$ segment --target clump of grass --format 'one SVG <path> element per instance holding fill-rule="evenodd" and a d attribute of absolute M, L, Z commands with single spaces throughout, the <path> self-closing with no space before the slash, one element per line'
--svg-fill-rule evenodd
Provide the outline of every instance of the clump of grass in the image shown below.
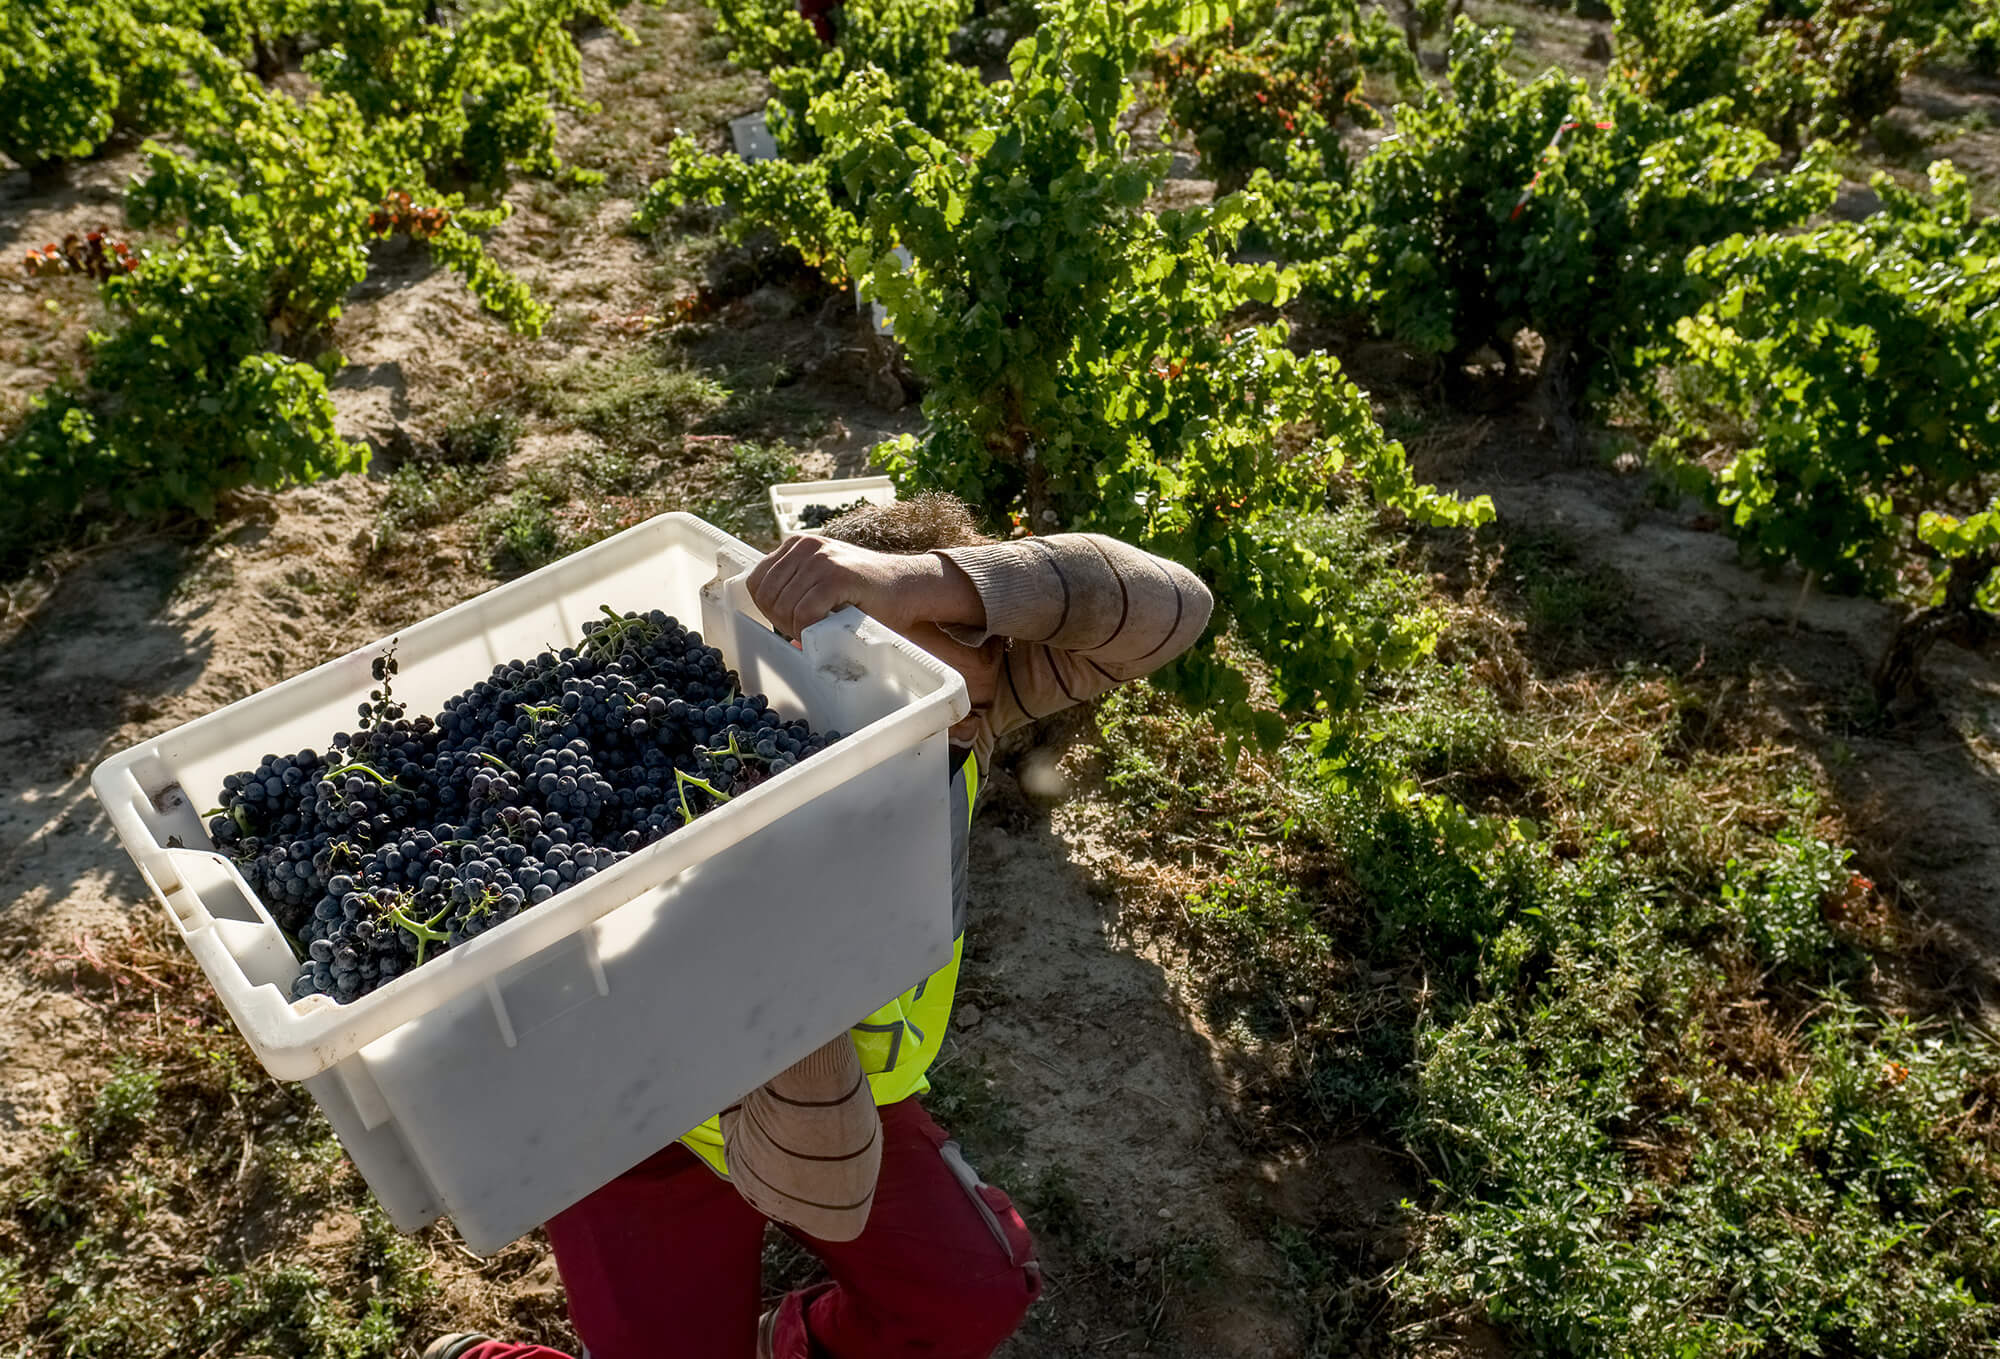
<path fill-rule="evenodd" d="M 489 493 L 490 479 L 483 469 L 425 461 L 402 463 L 389 478 L 387 492 L 376 514 L 372 543 L 375 554 L 392 552 L 402 547 L 411 533 L 447 523 L 474 507 Z"/>
<path fill-rule="evenodd" d="M 562 183 L 543 181 L 534 183 L 528 200 L 533 210 L 546 216 L 560 231 L 572 233 L 592 222 L 597 212 L 609 195 L 602 174 L 565 167 Z M 558 236 L 556 244 L 567 246 L 568 242 Z"/>
<path fill-rule="evenodd" d="M 642 497 L 650 476 L 633 453 L 614 447 L 587 449 L 528 469 L 511 492 L 480 515 L 473 531 L 478 552 L 489 569 L 504 577 L 531 571 L 632 525 L 664 508 Z"/>
<path fill-rule="evenodd" d="M 486 408 L 460 412 L 447 420 L 436 439 L 437 461 L 460 466 L 477 466 L 503 461 L 515 453 L 522 433 L 522 425 L 518 416 L 507 410 Z"/>
<path fill-rule="evenodd" d="M 559 521 L 545 494 L 538 489 L 526 487 L 516 490 L 482 517 L 477 534 L 481 554 L 493 571 L 505 577 L 532 571 L 574 551 L 577 546 Z"/>
<path fill-rule="evenodd" d="M 657 454 L 677 445 L 679 436 L 703 416 L 723 407 L 729 395 L 713 378 L 672 361 L 662 350 L 647 349 L 624 353 L 605 364 L 573 364 L 558 374 L 549 402 L 553 415 L 597 436 L 612 448 L 630 454 Z"/>
<path fill-rule="evenodd" d="M 156 1113 L 159 1101 L 159 1075 L 126 1057 L 120 1061 L 114 1074 L 99 1091 L 87 1118 L 87 1130 L 94 1140 L 128 1133 L 140 1127 Z"/>
<path fill-rule="evenodd" d="M 1585 565 L 1573 540 L 1549 530 L 1526 530 L 1505 534 L 1500 570 L 1502 590 L 1516 599 L 1527 628 L 1527 646 L 1554 667 L 1597 662 L 1633 641 L 1633 635 L 1623 622 L 1630 615 L 1630 591 L 1621 578 L 1607 569 Z"/>
<path fill-rule="evenodd" d="M 1018 1154 L 1024 1132 L 1018 1112 L 998 1093 L 993 1075 L 984 1061 L 957 1055 L 936 1065 L 928 1074 L 931 1090 L 924 1098 L 925 1109 L 967 1147 L 974 1163 L 993 1163 Z"/>
<path fill-rule="evenodd" d="M 798 480 L 800 473 L 794 452 L 783 444 L 739 443 L 731 448 L 719 491 L 705 502 L 698 512 L 705 519 L 728 532 L 747 539 L 771 541 L 776 537 L 777 527 L 770 508 L 768 490 L 770 485 Z"/>

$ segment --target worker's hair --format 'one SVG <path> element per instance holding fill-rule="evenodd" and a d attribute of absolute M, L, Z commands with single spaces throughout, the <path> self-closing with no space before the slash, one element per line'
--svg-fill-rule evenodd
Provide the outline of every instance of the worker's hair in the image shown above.
<path fill-rule="evenodd" d="M 987 544 L 998 541 L 980 531 L 968 505 L 956 496 L 940 492 L 922 492 L 908 499 L 885 505 L 868 505 L 843 513 L 818 530 L 823 536 L 879 552 L 913 555 L 935 550 Z"/>

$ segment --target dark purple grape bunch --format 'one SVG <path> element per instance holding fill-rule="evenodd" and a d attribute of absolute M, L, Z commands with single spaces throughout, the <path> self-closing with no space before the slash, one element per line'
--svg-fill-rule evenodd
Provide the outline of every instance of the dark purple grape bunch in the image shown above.
<path fill-rule="evenodd" d="M 357 710 L 359 721 L 356 748 L 369 754 L 375 754 L 378 747 L 397 742 L 407 729 L 404 723 L 405 707 L 393 697 L 393 681 L 398 669 L 393 639 L 387 652 L 374 658 L 371 664 L 371 675 L 377 687 L 370 691 L 367 702 L 359 705 Z"/>
<path fill-rule="evenodd" d="M 209 828 L 217 845 L 230 853 L 301 957 L 291 995 L 353 1000 L 547 902 L 839 739 L 779 716 L 762 695 L 746 694 L 718 651 L 663 612 L 615 614 L 587 624 L 579 644 L 505 662 L 430 716 L 409 717 L 391 692 L 397 667 L 392 651 L 373 660 L 375 683 L 356 733 L 337 733 L 328 752 L 268 757 L 256 770 L 230 776 Z"/>

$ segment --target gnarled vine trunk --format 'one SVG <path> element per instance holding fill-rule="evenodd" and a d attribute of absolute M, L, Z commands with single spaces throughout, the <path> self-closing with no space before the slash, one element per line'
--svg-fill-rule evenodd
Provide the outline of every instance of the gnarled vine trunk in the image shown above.
<path fill-rule="evenodd" d="M 1580 461 L 1585 451 L 1585 434 L 1578 415 L 1588 375 L 1586 365 L 1574 342 L 1566 338 L 1548 337 L 1536 383 L 1540 419 L 1553 436 L 1560 461 L 1568 463 Z"/>
<path fill-rule="evenodd" d="M 1980 608 L 1976 598 L 1980 587 L 2000 563 L 2000 549 L 1989 548 L 1955 561 L 1942 603 L 1913 612 L 1899 623 L 1875 669 L 1873 685 L 1877 707 L 1884 710 L 1901 700 L 1919 697 L 1925 692 L 1922 664 L 1936 642 L 1948 640 L 1966 649 L 1984 654 L 2000 651 L 2000 619 Z"/>

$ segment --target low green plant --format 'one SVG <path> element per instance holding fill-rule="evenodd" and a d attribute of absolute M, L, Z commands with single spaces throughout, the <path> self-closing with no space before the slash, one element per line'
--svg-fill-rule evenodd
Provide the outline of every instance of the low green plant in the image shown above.
<path fill-rule="evenodd" d="M 657 474 L 654 462 L 620 445 L 585 449 L 525 468 L 504 498 L 490 500 L 473 518 L 473 536 L 479 558 L 495 574 L 510 576 L 538 568 L 652 516 L 663 508 L 645 493 Z"/>
<path fill-rule="evenodd" d="M 129 1134 L 151 1119 L 158 1107 L 160 1082 L 158 1073 L 128 1059 L 121 1063 L 99 1091 L 85 1123 L 89 1136 L 96 1139 Z"/>
<path fill-rule="evenodd" d="M 630 454 L 655 454 L 675 446 L 690 424 L 722 407 L 730 394 L 710 376 L 672 361 L 663 351 L 639 350 L 619 356 L 607 367 L 575 370 L 559 379 L 564 387 L 576 387 L 557 398 L 557 409 L 613 449 Z"/>
<path fill-rule="evenodd" d="M 1828 931 L 1823 912 L 1827 905 L 1844 897 L 1851 876 L 1845 851 L 1812 837 L 1784 831 L 1776 838 L 1777 856 L 1751 866 L 1731 859 L 1719 889 L 1723 913 L 1732 916 L 1761 964 L 1810 977 L 1821 975 L 1836 952 L 1836 940 Z"/>
<path fill-rule="evenodd" d="M 1613 0 L 1616 40 L 1615 64 L 1642 94 L 1673 111 L 1688 110 L 1721 99 L 1736 119 L 1760 129 L 1790 151 L 1815 138 L 1856 140 L 1899 102 L 1902 81 L 1965 7 L 1950 0 Z"/>
<path fill-rule="evenodd" d="M 21 1283 L 23 1265 L 18 1258 L 7 1255 L 0 1255 L 0 1324 L 4 1321 L 22 1301 L 24 1293 Z"/>
<path fill-rule="evenodd" d="M 503 462 L 513 454 L 519 445 L 522 429 L 520 418 L 505 409 L 481 408 L 460 411 L 447 421 L 436 439 L 437 453 L 440 461 L 453 466 L 475 466 Z"/>
<path fill-rule="evenodd" d="M 1995 1252 L 1984 1242 L 1996 1151 L 1990 1125 L 1970 1145 L 1948 1128 L 1997 1074 L 1993 1060 L 1962 1039 L 1862 1011 L 1836 991 L 1829 1016 L 1806 1024 L 1797 1043 L 1754 1056 L 1723 998 L 1736 992 L 1715 932 L 1720 924 L 1764 958 L 1807 969 L 1834 949 L 1820 910 L 1847 885 L 1841 851 L 1804 839 L 1780 842 L 1777 855 L 1753 869 L 1734 867 L 1718 912 L 1652 878 L 1614 836 L 1568 864 L 1517 843 L 1439 871 L 1431 834 L 1386 803 L 1346 835 L 1375 867 L 1362 878 L 1386 920 L 1400 922 L 1438 996 L 1419 1033 L 1405 1135 L 1436 1181 L 1425 1248 L 1393 1276 L 1392 1289 L 1418 1315 L 1474 1304 L 1520 1345 L 1583 1355 L 1824 1353 L 1853 1339 L 1861 1353 L 1967 1355 L 2000 1333 Z"/>
<path fill-rule="evenodd" d="M 1752 552 L 1769 562 L 1793 561 L 1830 587 L 1868 592 L 1903 603 L 1907 611 L 1876 667 L 1875 694 L 1882 705 L 1920 688 L 1923 655 L 1946 636 L 1978 649 L 2000 638 L 2000 446 L 1992 413 L 2000 401 L 2000 228 L 1973 212 L 1967 178 L 1943 161 L 1933 168 L 1930 194 L 1905 190 L 1883 175 L 1874 182 L 1885 209 L 1862 223 L 1835 223 L 1803 234 L 1735 238 L 1694 253 L 1689 267 L 1716 295 L 1677 329 L 1684 362 L 1672 390 L 1675 423 L 1657 447 L 1661 457 L 1727 511 L 1731 528 Z"/>
<path fill-rule="evenodd" d="M 479 469 L 414 460 L 400 466 L 389 476 L 386 494 L 376 514 L 372 548 L 379 554 L 399 550 L 411 533 L 451 521 L 481 502 L 489 490 L 488 477 Z"/>
<path fill-rule="evenodd" d="M 1337 141 L 1343 127 L 1376 127 L 1381 119 L 1359 95 L 1367 71 L 1384 71 L 1412 89 L 1419 85 L 1416 59 L 1383 10 L 1370 8 L 1365 19 L 1356 0 L 1270 0 L 1243 8 L 1216 32 L 1179 42 L 1153 55 L 1153 70 L 1175 129 L 1192 136 L 1203 169 L 1225 193 L 1241 187 L 1255 168 L 1285 171 L 1288 147 L 1297 142 L 1311 147 L 1328 174 L 1345 175 L 1345 157 Z"/>
<path fill-rule="evenodd" d="M 823 43 L 792 0 L 723 0 L 717 7 L 717 29 L 729 42 L 735 63 L 767 74 L 775 93 L 767 112 L 767 124 L 780 147 L 796 159 L 817 155 L 820 143 L 806 116 L 814 99 L 841 88 L 854 73 L 869 68 L 882 72 L 894 86 L 899 104 L 917 124 L 946 137 L 956 135 L 984 121 L 990 103 L 977 71 L 951 60 L 951 38 L 972 14 L 972 0 L 846 0 L 826 17 L 838 32 L 834 43 Z"/>
<path fill-rule="evenodd" d="M 1449 82 L 1398 109 L 1396 137 L 1381 144 L 1355 171 L 1351 185 L 1329 180 L 1299 151 L 1288 176 L 1259 175 L 1252 185 L 1275 203 L 1267 233 L 1282 256 L 1300 262 L 1306 294 L 1328 312 L 1362 318 L 1380 332 L 1440 356 L 1453 372 L 1489 346 L 1515 368 L 1515 333 L 1526 328 L 1545 341 L 1538 374 L 1542 404 L 1572 445 L 1581 437 L 1573 417 L 1591 404 L 1648 379 L 1668 345 L 1674 322 L 1700 304 L 1701 292 L 1682 264 L 1691 246 L 1797 224 L 1831 200 L 1835 177 L 1816 160 L 1778 169 L 1775 147 L 1759 133 L 1727 124 L 1714 104 L 1670 113 L 1616 81 L 1595 94 L 1585 81 L 1552 71 L 1524 84 L 1504 70 L 1513 34 L 1461 21 L 1453 37 Z"/>
<path fill-rule="evenodd" d="M 733 535 L 770 540 L 776 536 L 776 525 L 772 517 L 768 492 L 771 485 L 799 480 L 800 471 L 794 450 L 784 444 L 738 443 L 731 448 L 724 486 L 700 511 L 702 517 Z"/>
<path fill-rule="evenodd" d="M 531 488 L 520 488 L 492 507 L 478 525 L 477 536 L 483 558 L 495 572 L 507 577 L 534 570 L 566 554 L 572 549 L 544 492 Z"/>

